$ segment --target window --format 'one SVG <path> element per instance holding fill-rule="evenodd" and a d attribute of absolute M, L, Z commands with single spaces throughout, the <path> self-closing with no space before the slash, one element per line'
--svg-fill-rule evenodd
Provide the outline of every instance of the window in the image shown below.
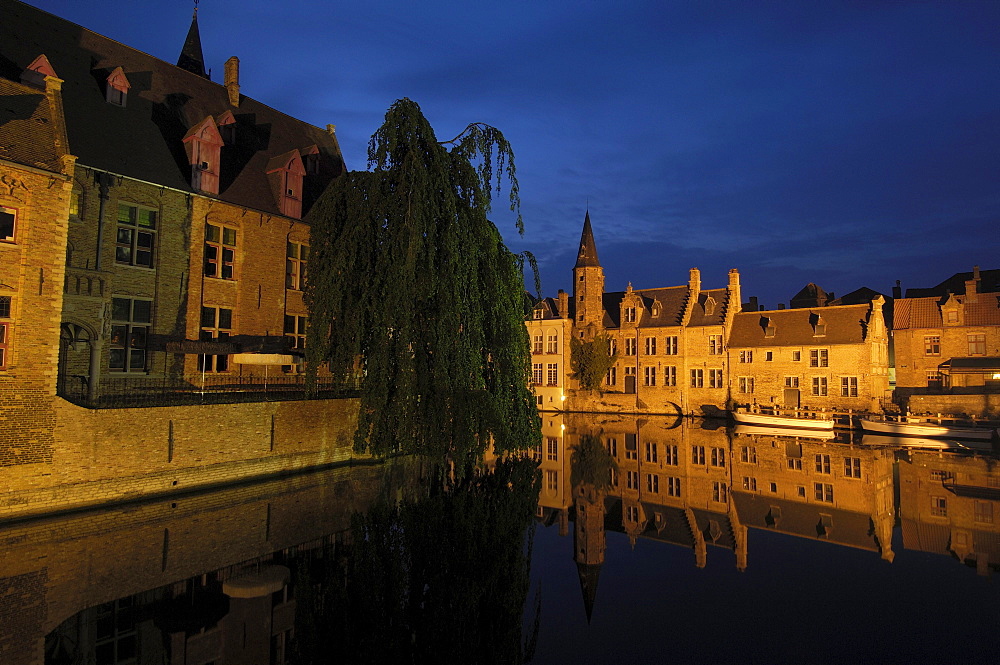
<path fill-rule="evenodd" d="M 830 455 L 826 454 L 815 454 L 815 469 L 817 473 L 826 474 L 830 474 L 831 470 Z"/>
<path fill-rule="evenodd" d="M 96 629 L 94 633 L 95 655 L 95 662 L 120 664 L 136 662 L 138 639 L 136 629 L 137 619 L 136 604 L 132 596 L 99 605 L 95 611 L 96 616 L 93 624 Z"/>
<path fill-rule="evenodd" d="M 844 460 L 845 465 L 844 470 L 845 477 L 861 479 L 861 459 L 856 457 L 845 457 Z"/>
<path fill-rule="evenodd" d="M 681 497 L 681 478 L 677 477 L 667 477 L 667 495 L 673 497 Z"/>
<path fill-rule="evenodd" d="M 764 331 L 765 329 L 765 338 L 773 338 L 776 332 L 776 328 L 773 324 L 769 324 L 765 326 Z"/>
<path fill-rule="evenodd" d="M 553 493 L 558 490 L 558 472 L 554 470 L 546 470 L 546 487 L 548 492 Z"/>
<path fill-rule="evenodd" d="M 827 396 L 828 392 L 828 384 L 827 377 L 812 377 L 812 395 L 817 396 Z"/>
<path fill-rule="evenodd" d="M 625 356 L 636 356 L 636 338 L 627 337 L 624 341 L 625 341 Z"/>
<path fill-rule="evenodd" d="M 784 386 L 787 388 L 799 388 L 799 376 L 785 376 L 784 379 Z"/>
<path fill-rule="evenodd" d="M 237 229 L 210 224 L 206 224 L 205 260 L 204 271 L 206 276 L 230 280 L 235 279 L 234 269 L 237 240 Z"/>
<path fill-rule="evenodd" d="M 206 341 L 216 339 L 226 339 L 230 337 L 232 332 L 232 310 L 227 308 L 203 307 L 201 319 L 201 339 Z M 207 355 L 203 354 L 199 356 L 198 370 L 208 372 L 223 372 L 228 370 L 228 355 Z"/>
<path fill-rule="evenodd" d="M 648 492 L 658 494 L 659 492 L 659 478 L 654 474 L 646 474 L 646 488 Z"/>
<path fill-rule="evenodd" d="M 678 336 L 666 336 L 664 342 L 665 340 L 665 344 L 664 353 L 667 355 L 678 355 Z"/>
<path fill-rule="evenodd" d="M 608 452 L 612 457 L 617 458 L 618 454 L 617 447 L 617 439 L 613 437 L 609 437 L 606 441 L 606 448 Z"/>
<path fill-rule="evenodd" d="M 130 85 L 124 73 L 123 69 L 119 66 L 110 74 L 106 80 L 106 101 L 111 104 L 122 107 L 126 107 L 127 96 Z"/>
<path fill-rule="evenodd" d="M 940 355 L 940 336 L 924 336 L 924 351 L 925 355 L 934 356 Z"/>
<path fill-rule="evenodd" d="M 532 352 L 536 354 L 541 354 L 543 351 L 543 343 L 544 341 L 542 333 L 538 333 L 533 336 L 533 341 Z"/>
<path fill-rule="evenodd" d="M 945 497 L 935 496 L 931 496 L 931 515 L 934 516 L 945 517 L 948 515 L 947 504 L 947 500 Z"/>
<path fill-rule="evenodd" d="M 691 387 L 695 387 L 699 388 L 703 387 L 704 383 L 704 371 L 701 369 L 691 369 Z"/>
<path fill-rule="evenodd" d="M 743 394 L 750 394 L 754 392 L 754 377 L 738 377 L 738 391 Z"/>
<path fill-rule="evenodd" d="M 76 187 L 74 187 L 72 191 L 70 199 L 69 214 L 70 218 L 77 220 L 81 219 L 84 213 L 84 195 L 83 190 Z"/>
<path fill-rule="evenodd" d="M 559 349 L 558 340 L 558 333 L 552 332 L 547 335 L 546 352 L 550 354 L 554 354 L 558 353 Z"/>
<path fill-rule="evenodd" d="M 542 458 L 541 444 L 540 444 L 532 449 L 532 459 L 536 462 L 541 462 Z"/>
<path fill-rule="evenodd" d="M 942 374 L 936 370 L 927 370 L 926 373 L 927 388 L 942 388 L 943 379 Z"/>
<path fill-rule="evenodd" d="M 616 385 L 617 381 L 617 368 L 613 366 L 609 370 L 606 376 L 605 382 L 606 380 L 607 385 L 612 386 Z"/>
<path fill-rule="evenodd" d="M 16 216 L 16 209 L 0 206 L 0 242 L 14 242 L 15 238 Z"/>
<path fill-rule="evenodd" d="M 814 483 L 814 495 L 816 500 L 828 503 L 833 503 L 834 500 L 833 495 L 833 488 L 832 484 L 822 483 Z"/>
<path fill-rule="evenodd" d="M 627 489 L 634 490 L 639 490 L 639 475 L 637 471 L 627 471 Z"/>
<path fill-rule="evenodd" d="M 806 496 L 806 488 L 803 486 L 797 486 L 796 490 L 797 494 L 798 497 L 805 498 Z"/>
<path fill-rule="evenodd" d="M 802 471 L 802 462 L 801 458 L 787 458 L 787 466 L 789 470 Z"/>
<path fill-rule="evenodd" d="M 613 338 L 608 339 L 609 347 L 609 356 L 615 356 L 617 353 L 617 339 Z"/>
<path fill-rule="evenodd" d="M 303 290 L 305 283 L 308 257 L 309 245 L 291 242 L 287 242 L 286 253 L 286 288 L 294 290 Z"/>
<path fill-rule="evenodd" d="M 152 301 L 148 300 L 112 297 L 112 317 L 109 370 L 121 372 L 141 372 L 146 370 L 147 338 L 151 319 Z"/>
<path fill-rule="evenodd" d="M 749 491 L 757 491 L 757 483 L 755 477 L 742 477 L 743 489 Z"/>
<path fill-rule="evenodd" d="M 810 349 L 810 356 L 809 367 L 828 367 L 828 349 Z"/>
<path fill-rule="evenodd" d="M 766 351 L 765 354 L 765 362 L 769 362 L 773 361 L 773 352 L 771 351 Z"/>
<path fill-rule="evenodd" d="M 712 355 L 719 355 L 723 353 L 722 334 L 708 336 L 709 354 Z"/>
<path fill-rule="evenodd" d="M 674 466 L 678 465 L 679 461 L 678 452 L 678 446 L 669 444 L 664 446 L 664 464 Z"/>
<path fill-rule="evenodd" d="M 637 506 L 626 506 L 626 522 L 639 522 L 639 511 Z"/>
<path fill-rule="evenodd" d="M 841 377 L 841 397 L 858 397 L 858 377 L 846 377 Z"/>
<path fill-rule="evenodd" d="M 116 262 L 120 264 L 139 266 L 149 268 L 153 267 L 157 211 L 149 208 L 128 204 L 119 204 L 118 211 L 116 246 Z"/>
<path fill-rule="evenodd" d="M 705 465 L 706 463 L 705 447 L 696 445 L 697 446 L 692 446 L 692 464 L 697 465 Z"/>
<path fill-rule="evenodd" d="M 792 361 L 796 362 L 801 361 L 801 351 L 792 351 Z"/>
<path fill-rule="evenodd" d="M 958 323 L 958 314 L 957 310 L 951 310 L 947 312 L 946 319 L 948 323 Z"/>
<path fill-rule="evenodd" d="M 994 520 L 993 515 L 993 503 L 986 501 L 982 501 L 976 500 L 974 506 L 974 518 L 975 522 L 982 523 L 992 524 Z"/>
<path fill-rule="evenodd" d="M 619 487 L 619 473 L 613 468 L 609 468 L 609 480 L 610 484 L 614 487 Z"/>
<path fill-rule="evenodd" d="M 7 320 L 11 318 L 11 310 L 12 296 L 0 296 L 0 370 L 5 369 L 9 356 L 9 347 L 12 323 Z"/>
<path fill-rule="evenodd" d="M 644 369 L 644 386 L 656 386 L 656 366 L 645 366 Z"/>
<path fill-rule="evenodd" d="M 555 386 L 559 385 L 559 380 L 558 363 L 547 363 L 547 384 L 550 386 Z"/>
<path fill-rule="evenodd" d="M 727 485 L 723 482 L 715 481 L 713 484 L 712 500 L 716 502 L 723 503 L 727 502 L 728 498 Z"/>
<path fill-rule="evenodd" d="M 535 385 L 542 385 L 543 381 L 543 365 L 540 363 L 533 363 L 532 368 L 532 380 Z"/>
<path fill-rule="evenodd" d="M 552 437 L 547 437 L 546 442 L 546 459 L 549 461 L 558 461 L 559 439 Z"/>
<path fill-rule="evenodd" d="M 291 349 L 305 349 L 306 335 L 307 317 L 298 315 L 284 315 L 284 335 L 291 338 Z"/>
<path fill-rule="evenodd" d="M 968 334 L 968 341 L 969 355 L 985 355 L 986 351 L 986 341 L 984 333 Z"/>
<path fill-rule="evenodd" d="M 655 337 L 649 337 L 645 339 L 645 355 L 656 355 L 656 341 L 657 341 Z"/>
<path fill-rule="evenodd" d="M 677 382 L 677 368 L 674 366 L 665 366 L 663 369 L 663 385 L 669 387 L 676 386 Z"/>
<path fill-rule="evenodd" d="M 658 459 L 657 452 L 657 445 L 655 442 L 645 443 L 645 461 L 649 463 L 657 463 Z"/>
<path fill-rule="evenodd" d="M 632 323 L 636 322 L 636 307 L 627 307 L 623 309 L 624 317 L 624 321 L 628 323 Z"/>
<path fill-rule="evenodd" d="M 542 309 L 535 309 L 533 313 L 533 318 L 536 320 L 541 320 L 543 317 L 543 313 Z"/>
<path fill-rule="evenodd" d="M 954 474 L 948 471 L 932 469 L 930 472 L 930 478 L 933 480 L 942 482 L 942 483 L 954 480 Z"/>
<path fill-rule="evenodd" d="M 757 464 L 757 452 L 755 446 L 743 446 L 741 449 L 741 462 L 751 464 Z"/>
<path fill-rule="evenodd" d="M 741 363 L 752 363 L 752 358 L 753 352 L 749 350 L 745 350 L 740 352 L 739 361 Z"/>
<path fill-rule="evenodd" d="M 709 369 L 709 384 L 711 388 L 723 388 L 723 373 L 722 369 Z"/>
<path fill-rule="evenodd" d="M 711 466 L 720 468 L 724 468 L 726 464 L 725 461 L 725 449 L 720 447 L 712 447 L 710 455 Z"/>
<path fill-rule="evenodd" d="M 777 484 L 773 482 L 772 481 L 769 485 L 770 492 L 775 493 L 777 493 Z"/>
<path fill-rule="evenodd" d="M 637 434 L 625 434 L 625 460 L 638 460 L 637 438 Z"/>

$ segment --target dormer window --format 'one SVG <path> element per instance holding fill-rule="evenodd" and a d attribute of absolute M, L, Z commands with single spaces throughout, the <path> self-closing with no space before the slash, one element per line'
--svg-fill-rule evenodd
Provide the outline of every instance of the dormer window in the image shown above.
<path fill-rule="evenodd" d="M 765 338 L 773 338 L 775 335 L 776 329 L 773 323 L 769 317 L 764 317 L 762 316 L 760 320 L 760 324 L 764 331 Z"/>
<path fill-rule="evenodd" d="M 812 314 L 810 319 L 813 329 L 813 336 L 817 337 L 826 335 L 826 326 L 825 321 L 820 315 Z"/>
<path fill-rule="evenodd" d="M 216 124 L 222 139 L 226 145 L 233 145 L 236 141 L 236 121 L 232 112 L 227 110 L 216 119 Z"/>
<path fill-rule="evenodd" d="M 704 314 L 707 316 L 713 316 L 716 305 L 716 300 L 710 296 L 706 298 L 703 306 L 704 308 Z"/>
<path fill-rule="evenodd" d="M 106 81 L 106 101 L 111 104 L 122 107 L 126 107 L 127 96 L 130 85 L 120 65 L 109 75 Z"/>
<path fill-rule="evenodd" d="M 636 311 L 636 307 L 625 307 L 623 311 L 624 315 L 624 321 L 628 323 L 633 323 L 637 321 Z"/>
<path fill-rule="evenodd" d="M 21 83 L 42 89 L 46 88 L 45 77 L 50 76 L 58 78 L 46 56 L 43 54 L 37 57 L 22 73 L 20 77 Z"/>
<path fill-rule="evenodd" d="M 209 194 L 219 194 L 219 167 L 221 159 L 221 149 L 223 142 L 220 132 L 212 117 L 208 116 L 188 131 L 183 140 L 185 150 L 192 168 L 191 181 L 192 188 L 198 191 Z"/>
<path fill-rule="evenodd" d="M 315 175 L 319 174 L 320 162 L 320 156 L 318 147 L 314 144 L 301 151 L 302 159 L 306 174 L 309 175 Z"/>
<path fill-rule="evenodd" d="M 296 149 L 282 155 L 273 158 L 267 163 L 266 171 L 278 204 L 281 214 L 296 219 L 302 218 L 302 188 L 305 171 L 302 158 Z"/>
<path fill-rule="evenodd" d="M 534 312 L 534 319 L 539 320 L 543 319 L 543 311 L 540 309 L 535 309 Z"/>

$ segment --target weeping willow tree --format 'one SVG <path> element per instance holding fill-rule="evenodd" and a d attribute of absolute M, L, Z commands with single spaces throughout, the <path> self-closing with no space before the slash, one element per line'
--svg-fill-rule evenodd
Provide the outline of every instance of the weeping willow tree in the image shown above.
<path fill-rule="evenodd" d="M 310 211 L 311 231 L 310 276 L 305 295 L 311 316 L 306 347 L 309 372 L 314 377 L 318 363 L 327 362 L 334 374 L 360 374 L 361 407 L 354 447 L 380 455 L 409 451 L 468 460 L 479 456 L 492 439 L 499 452 L 535 446 L 540 439 L 537 411 L 527 386 L 530 372 L 528 339 L 523 320 L 523 258 L 509 251 L 488 215 L 493 193 L 501 193 L 506 181 L 519 232 L 523 231 L 512 150 L 497 128 L 473 123 L 452 140 L 440 143 L 416 103 L 404 98 L 391 106 L 369 145 L 369 171 L 349 173 L 337 179 Z"/>

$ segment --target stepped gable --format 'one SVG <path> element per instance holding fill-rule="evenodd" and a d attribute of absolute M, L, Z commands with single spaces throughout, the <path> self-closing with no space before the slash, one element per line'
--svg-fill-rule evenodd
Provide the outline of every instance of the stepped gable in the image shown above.
<path fill-rule="evenodd" d="M 320 160 L 319 176 L 306 176 L 303 213 L 330 180 L 346 170 L 334 134 L 287 115 L 249 97 L 241 96 L 238 108 L 231 107 L 227 87 L 45 12 L 13 0 L 0 0 L 0 43 L 4 54 L 0 58 L 0 75 L 12 80 L 42 52 L 64 81 L 62 88 L 70 150 L 82 165 L 193 193 L 190 181 L 191 167 L 181 141 L 189 129 L 209 116 L 216 118 L 231 110 L 235 119 L 235 141 L 223 147 L 219 199 L 263 212 L 280 214 L 279 205 L 272 193 L 266 173 L 267 162 L 275 156 L 316 145 Z M 129 84 L 124 107 L 108 103 L 105 90 L 107 79 L 120 66 Z"/>
<path fill-rule="evenodd" d="M 642 300 L 645 311 L 639 322 L 639 327 L 657 327 L 676 326 L 681 324 L 688 293 L 688 287 L 684 286 L 634 290 L 633 293 L 639 295 Z M 604 326 L 608 328 L 620 328 L 621 304 L 626 292 L 606 292 L 603 296 L 604 320 Z M 653 305 L 659 303 L 659 312 L 656 317 L 652 316 Z"/>
<path fill-rule="evenodd" d="M 49 99 L 43 90 L 0 78 L 0 158 L 54 172 L 61 172 L 60 154 L 56 146 L 56 124 Z"/>
<path fill-rule="evenodd" d="M 865 341 L 870 306 L 865 304 L 805 309 L 792 309 L 755 312 L 741 312 L 735 316 L 729 342 L 731 348 L 822 345 L 855 344 Z M 825 334 L 821 336 L 814 335 L 814 324 L 819 316 L 825 325 Z M 774 336 L 765 338 L 767 325 L 774 325 Z"/>
<path fill-rule="evenodd" d="M 723 324 L 728 303 L 728 293 L 726 289 L 703 290 L 699 294 L 698 301 L 693 308 L 688 327 L 710 326 Z M 714 302 L 714 306 L 710 309 L 706 308 L 706 303 L 710 297 Z"/>

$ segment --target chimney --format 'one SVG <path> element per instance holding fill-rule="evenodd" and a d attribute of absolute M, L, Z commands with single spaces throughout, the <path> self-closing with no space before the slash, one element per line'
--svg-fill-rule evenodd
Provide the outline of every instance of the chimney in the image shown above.
<path fill-rule="evenodd" d="M 700 272 L 698 268 L 691 268 L 689 274 L 689 288 L 691 293 L 692 299 L 697 299 L 700 294 L 701 281 L 700 280 Z"/>
<path fill-rule="evenodd" d="M 225 62 L 224 77 L 224 84 L 226 88 L 231 106 L 238 107 L 240 99 L 239 72 L 239 60 L 236 56 L 232 56 Z"/>
<path fill-rule="evenodd" d="M 977 296 L 978 292 L 977 288 L 978 284 L 977 279 L 966 280 L 965 287 L 965 303 L 975 303 L 979 300 Z"/>
<path fill-rule="evenodd" d="M 568 305 L 568 295 L 563 289 L 559 289 L 557 294 L 558 312 L 560 318 L 569 318 Z"/>
<path fill-rule="evenodd" d="M 896 280 L 895 286 L 892 289 L 892 296 L 894 299 L 898 299 L 902 298 L 901 284 L 901 280 Z"/>
<path fill-rule="evenodd" d="M 747 305 L 745 308 L 746 311 L 759 311 L 759 305 L 757 296 L 751 296 Z"/>
<path fill-rule="evenodd" d="M 327 124 L 326 126 L 326 130 L 330 135 L 335 136 L 336 132 L 336 125 L 334 124 Z"/>
<path fill-rule="evenodd" d="M 778 303 L 777 308 L 779 310 L 783 310 L 785 309 L 785 305 L 782 303 Z"/>

